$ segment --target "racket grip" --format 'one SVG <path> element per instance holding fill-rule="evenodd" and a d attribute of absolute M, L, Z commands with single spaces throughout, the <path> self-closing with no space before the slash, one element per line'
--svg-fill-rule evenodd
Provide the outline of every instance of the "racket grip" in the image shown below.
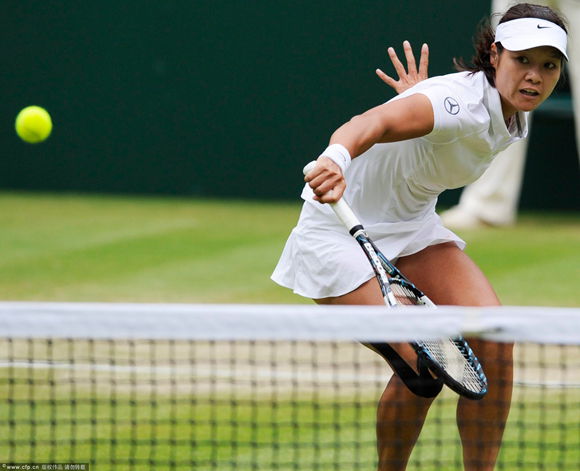
<path fill-rule="evenodd" d="M 356 216 L 346 202 L 342 198 L 335 203 L 331 204 L 331 206 L 337 216 L 349 231 L 350 233 L 355 227 L 359 229 L 363 227 L 360 222 Z"/>
<path fill-rule="evenodd" d="M 330 205 L 339 219 L 350 232 L 354 228 L 358 226 L 362 227 L 360 222 L 347 203 L 342 198 L 335 203 L 331 203 Z M 310 172 L 316 166 L 316 161 L 312 161 L 305 166 L 303 170 L 304 175 Z"/>

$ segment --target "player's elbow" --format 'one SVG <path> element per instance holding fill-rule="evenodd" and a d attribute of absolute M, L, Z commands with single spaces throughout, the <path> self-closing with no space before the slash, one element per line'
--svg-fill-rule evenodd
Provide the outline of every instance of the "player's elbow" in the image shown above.
<path fill-rule="evenodd" d="M 354 116 L 351 120 L 355 127 L 361 130 L 361 135 L 364 136 L 365 140 L 372 144 L 380 142 L 384 135 L 389 134 L 390 126 L 389 120 L 375 110 L 372 110 L 360 115 Z"/>

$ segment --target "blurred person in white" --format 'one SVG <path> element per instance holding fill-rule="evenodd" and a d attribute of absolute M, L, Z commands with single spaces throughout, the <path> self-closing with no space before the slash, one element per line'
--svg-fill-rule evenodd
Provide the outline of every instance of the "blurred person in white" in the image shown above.
<path fill-rule="evenodd" d="M 461 229 L 473 228 L 484 225 L 503 226 L 515 223 L 524 173 L 524 168 L 529 139 L 525 139 L 513 145 L 498 155 L 483 175 L 475 182 L 465 187 L 457 205 L 442 213 L 441 217 L 445 225 L 452 228 Z M 567 66 L 573 100 L 577 146 L 580 159 L 580 0 L 534 0 L 533 3 L 544 5 L 559 10 L 568 21 L 569 39 L 569 62 Z M 492 0 L 492 12 L 503 12 L 516 2 L 512 0 Z M 495 22 L 499 17 L 495 15 Z"/>

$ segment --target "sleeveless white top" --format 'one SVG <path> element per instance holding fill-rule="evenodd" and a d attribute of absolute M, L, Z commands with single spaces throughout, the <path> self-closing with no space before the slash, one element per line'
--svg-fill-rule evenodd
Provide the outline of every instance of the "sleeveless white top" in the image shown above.
<path fill-rule="evenodd" d="M 344 197 L 379 248 L 391 260 L 418 252 L 428 246 L 453 240 L 462 250 L 466 245 L 457 235 L 443 227 L 435 210 L 438 195 L 447 189 L 457 188 L 473 182 L 482 175 L 496 154 L 527 135 L 527 113 L 517 113 L 509 130 L 503 118 L 499 92 L 491 86 L 482 72 L 473 74 L 462 72 L 424 80 L 392 100 L 396 100 L 417 93 L 426 95 L 432 104 L 434 115 L 434 128 L 428 135 L 405 141 L 375 145 L 355 159 L 345 173 L 347 185 Z M 355 289 L 374 275 L 364 254 L 336 217 L 330 207 L 314 201 L 312 191 L 307 184 L 301 194 L 305 202 L 297 225 L 292 231 L 272 278 L 275 282 L 292 289 L 298 294 L 315 299 L 345 294 Z"/>

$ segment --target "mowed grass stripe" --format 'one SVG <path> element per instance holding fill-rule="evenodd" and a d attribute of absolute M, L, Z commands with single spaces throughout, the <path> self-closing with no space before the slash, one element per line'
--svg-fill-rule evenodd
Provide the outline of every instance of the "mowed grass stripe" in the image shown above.
<path fill-rule="evenodd" d="M 232 201 L 207 201 L 182 198 L 153 198 L 0 193 L 0 298 L 14 300 L 156 302 L 310 303 L 273 283 L 270 276 L 290 231 L 295 224 L 300 210 L 300 202 L 278 203 Z M 458 232 L 468 243 L 467 252 L 488 276 L 504 304 L 571 306 L 580 306 L 580 293 L 577 288 L 580 278 L 580 220 L 577 214 L 547 214 L 522 214 L 516 226 L 508 228 L 489 228 Z"/>
<path fill-rule="evenodd" d="M 262 291 L 270 303 L 275 301 L 269 292 L 275 287 L 269 277 L 298 209 L 298 205 L 278 205 L 238 202 L 194 201 L 168 198 L 152 199 L 97 197 L 7 195 L 0 198 L 0 214 L 13 214 L 2 221 L 6 229 L 0 236 L 0 242 L 9 255 L 0 262 L 0 296 L 5 299 L 37 299 L 131 301 L 236 301 L 232 296 L 245 293 L 256 302 L 263 302 Z M 295 298 L 287 293 L 287 299 Z"/>

